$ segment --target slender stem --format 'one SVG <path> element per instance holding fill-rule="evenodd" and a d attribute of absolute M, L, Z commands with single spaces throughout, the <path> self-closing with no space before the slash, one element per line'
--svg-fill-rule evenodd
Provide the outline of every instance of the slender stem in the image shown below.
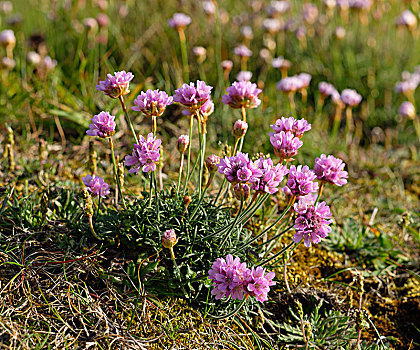
<path fill-rule="evenodd" d="M 237 148 L 238 143 L 240 139 L 241 138 L 235 138 L 234 150 L 233 151 L 232 156 L 235 156 Z"/>
<path fill-rule="evenodd" d="M 294 116 L 296 116 L 296 108 L 294 100 L 294 97 L 295 93 L 293 92 L 289 92 L 291 93 L 288 93 L 289 104 L 290 106 L 291 114 Z"/>
<path fill-rule="evenodd" d="M 179 29 L 178 31 L 180 42 L 181 47 L 181 51 L 183 67 L 183 78 L 185 83 L 189 83 L 189 69 L 188 62 L 187 49 L 185 33 L 183 29 Z"/>
<path fill-rule="evenodd" d="M 183 167 L 184 159 L 184 153 L 181 154 L 181 155 L 179 171 L 178 182 L 177 190 L 176 194 L 178 197 L 180 186 L 181 180 Z"/>
<path fill-rule="evenodd" d="M 207 316 L 208 318 L 213 319 L 219 320 L 229 318 L 229 317 L 234 315 L 242 308 L 245 303 L 247 299 L 246 296 L 237 307 L 231 312 L 227 314 L 220 316 L 216 316 L 209 314 Z"/>
<path fill-rule="evenodd" d="M 257 240 L 266 233 L 272 228 L 279 222 L 281 221 L 290 209 L 294 201 L 295 200 L 291 201 L 290 200 L 289 204 L 278 219 L 275 222 L 265 229 L 259 234 L 253 238 L 244 245 L 237 250 L 240 251 L 248 246 L 252 243 Z"/>
<path fill-rule="evenodd" d="M 201 195 L 202 176 L 203 166 L 203 162 L 204 162 L 202 153 L 203 135 L 201 132 L 201 124 L 198 109 L 196 112 L 198 123 L 198 127 L 199 147 L 199 160 L 200 158 L 199 165 L 198 178 L 197 183 L 198 189 L 197 187 L 198 192 L 198 196 L 200 199 Z"/>
<path fill-rule="evenodd" d="M 150 174 L 150 181 L 149 196 L 149 207 L 151 207 L 152 197 L 153 181 L 153 175 L 150 171 L 149 176 Z"/>
<path fill-rule="evenodd" d="M 268 259 L 264 261 L 260 264 L 260 266 L 264 266 L 265 265 L 271 261 L 275 259 L 279 256 L 281 255 L 291 247 L 292 247 L 293 243 L 294 244 L 296 243 L 293 241 L 290 243 L 284 248 L 279 252 L 274 255 Z"/>
<path fill-rule="evenodd" d="M 183 191 L 183 195 L 184 195 L 187 188 L 188 182 L 189 173 L 190 169 L 191 155 L 192 135 L 193 127 L 193 118 L 194 118 L 193 114 L 191 114 L 190 119 L 189 141 L 188 153 L 187 162 L 187 174 L 185 183 Z"/>
<path fill-rule="evenodd" d="M 221 193 L 225 183 L 226 183 L 227 179 L 226 181 L 226 177 L 224 177 L 224 178 L 221 185 L 219 186 L 219 190 L 212 204 L 215 205 Z"/>
<path fill-rule="evenodd" d="M 128 113 L 124 100 L 123 96 L 121 95 L 119 98 L 123 111 L 125 115 L 126 120 L 128 123 L 131 131 L 137 144 L 138 144 L 138 139 L 132 123 L 128 114 Z"/>
<path fill-rule="evenodd" d="M 152 130 L 154 138 L 156 136 L 157 128 L 156 116 L 152 116 Z"/>
<path fill-rule="evenodd" d="M 241 106 L 241 111 L 242 121 L 246 122 L 246 108 L 243 106 Z"/>
<path fill-rule="evenodd" d="M 125 201 L 123 196 L 122 193 L 120 181 L 118 175 L 115 158 L 113 142 L 111 137 L 109 137 L 109 142 L 111 150 L 112 161 L 113 163 L 114 173 L 118 189 L 119 194 L 123 203 L 124 208 L 127 209 Z M 115 204 L 118 205 L 118 203 Z"/>
<path fill-rule="evenodd" d="M 314 204 L 315 205 L 317 204 L 322 194 L 325 183 L 326 182 L 321 182 L 321 183 L 319 187 L 318 194 Z"/>
<path fill-rule="evenodd" d="M 233 230 L 234 229 L 239 218 L 240 214 L 242 210 L 244 201 L 243 200 L 243 195 L 241 198 L 239 210 L 237 215 L 236 216 L 234 221 L 227 233 L 226 233 L 224 238 L 221 243 L 220 246 L 222 248 L 227 240 L 230 234 Z"/>
<path fill-rule="evenodd" d="M 103 240 L 102 238 L 97 235 L 94 229 L 93 224 L 92 215 L 88 215 L 89 219 L 89 224 L 91 231 L 91 232 L 95 238 L 99 240 Z"/>

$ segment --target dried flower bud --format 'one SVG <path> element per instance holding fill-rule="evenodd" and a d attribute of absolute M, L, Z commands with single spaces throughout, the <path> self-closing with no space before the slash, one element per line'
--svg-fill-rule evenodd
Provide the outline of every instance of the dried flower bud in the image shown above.
<path fill-rule="evenodd" d="M 205 162 L 206 166 L 210 173 L 215 173 L 217 169 L 217 166 L 220 162 L 220 157 L 219 157 L 216 155 L 212 154 L 207 157 Z"/>
<path fill-rule="evenodd" d="M 235 138 L 239 139 L 243 137 L 246 133 L 248 128 L 248 124 L 244 121 L 240 120 L 237 120 L 234 125 L 233 127 L 233 131 L 232 132 L 235 137 Z"/>
<path fill-rule="evenodd" d="M 178 139 L 177 143 L 177 147 L 178 151 L 182 154 L 183 153 L 188 149 L 189 145 L 189 136 L 185 135 L 181 135 Z"/>
<path fill-rule="evenodd" d="M 192 200 L 191 196 L 185 195 L 183 197 L 183 201 L 186 207 L 187 208 L 192 201 Z"/>
<path fill-rule="evenodd" d="M 170 229 L 165 231 L 162 236 L 162 244 L 165 248 L 172 249 L 174 246 L 178 241 L 177 237 L 174 231 L 175 230 Z"/>
<path fill-rule="evenodd" d="M 236 199 L 245 201 L 248 200 L 248 199 L 250 195 L 250 188 L 248 184 L 237 183 L 233 188 L 234 194 Z"/>

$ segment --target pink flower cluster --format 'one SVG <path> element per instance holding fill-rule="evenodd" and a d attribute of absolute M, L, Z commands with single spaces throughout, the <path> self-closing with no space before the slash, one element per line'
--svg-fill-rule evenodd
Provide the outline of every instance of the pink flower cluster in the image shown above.
<path fill-rule="evenodd" d="M 89 191 L 95 196 L 100 196 L 104 199 L 110 193 L 109 186 L 103 179 L 103 178 L 93 175 L 94 176 L 88 175 L 82 178 L 83 182 Z"/>
<path fill-rule="evenodd" d="M 227 157 L 227 156 L 220 160 L 220 163 L 217 165 L 219 173 L 225 175 L 227 180 L 233 184 L 242 183 L 252 183 L 256 181 L 262 175 L 262 171 L 250 160 L 248 154 L 238 152 L 237 156 Z"/>
<path fill-rule="evenodd" d="M 295 221 L 294 227 L 296 232 L 293 238 L 294 242 L 299 243 L 303 237 L 306 248 L 311 246 L 311 241 L 315 244 L 317 244 L 331 232 L 331 228 L 328 225 L 332 223 L 331 217 L 332 215 L 330 209 L 325 202 L 318 203 L 314 205 L 314 201 L 301 198 L 298 203 L 295 204 L 294 209 L 298 215 Z"/>
<path fill-rule="evenodd" d="M 103 138 L 112 136 L 115 132 L 116 123 L 115 122 L 115 117 L 108 112 L 103 111 L 96 115 L 92 119 L 92 124 L 89 125 L 89 130 L 86 131 L 86 134 L 90 136 L 97 136 Z"/>
<path fill-rule="evenodd" d="M 194 110 L 198 109 L 210 99 L 210 93 L 213 88 L 209 86 L 203 81 L 197 80 L 196 86 L 192 81 L 189 85 L 184 83 L 179 89 L 175 90 L 175 94 L 172 101 L 177 102 L 190 109 L 194 109 Z"/>
<path fill-rule="evenodd" d="M 149 89 L 145 92 L 141 92 L 134 101 L 135 106 L 130 108 L 135 111 L 139 111 L 143 112 L 147 116 L 153 116 L 157 117 L 162 115 L 168 105 L 172 104 L 173 100 L 173 97 L 169 97 L 166 92 L 158 90 L 160 89 L 152 90 Z"/>
<path fill-rule="evenodd" d="M 246 263 L 241 263 L 238 257 L 234 259 L 232 255 L 228 254 L 225 259 L 219 257 L 213 264 L 211 270 L 209 270 L 209 279 L 214 281 L 212 287 L 216 287 L 210 293 L 214 295 L 216 300 L 230 296 L 234 299 L 243 300 L 244 297 L 253 296 L 259 301 L 262 302 L 268 300 L 267 294 L 270 290 L 270 286 L 277 284 L 272 280 L 275 276 L 275 272 L 270 272 L 266 274 L 264 268 L 260 267 L 254 268 L 253 266 L 251 269 L 247 268 Z"/>
<path fill-rule="evenodd" d="M 315 181 L 316 177 L 315 173 L 306 166 L 298 165 L 297 167 L 292 165 L 289 170 L 289 178 L 287 182 L 287 186 L 293 196 L 304 196 L 310 193 L 318 191 L 319 184 Z"/>
<path fill-rule="evenodd" d="M 302 89 L 306 89 L 309 85 L 311 80 L 311 75 L 310 75 L 306 73 L 301 73 L 301 74 L 289 77 L 286 77 L 282 79 L 277 83 L 276 88 L 281 91 L 285 93 L 289 93 L 298 91 Z"/>
<path fill-rule="evenodd" d="M 177 30 L 179 30 L 183 29 L 191 23 L 191 18 L 187 15 L 183 13 L 175 13 L 172 18 L 168 20 L 168 22 L 169 26 Z"/>
<path fill-rule="evenodd" d="M 279 184 L 283 180 L 285 175 L 287 175 L 289 171 L 286 166 L 279 164 L 274 167 L 273 161 L 269 158 L 265 159 L 262 157 L 255 162 L 256 167 L 257 167 L 262 171 L 262 175 L 252 184 L 251 189 L 261 193 L 268 193 L 273 194 L 277 192 Z"/>
<path fill-rule="evenodd" d="M 359 94 L 358 94 L 356 90 L 350 89 L 346 89 L 342 91 L 341 95 L 341 99 L 343 103 L 351 107 L 357 106 L 361 101 L 362 100 L 362 96 Z"/>
<path fill-rule="evenodd" d="M 331 155 L 327 156 L 323 154 L 315 160 L 314 172 L 318 180 L 334 184 L 338 186 L 341 186 L 347 183 L 348 174 L 347 171 L 344 171 L 345 164 L 342 160 Z"/>
<path fill-rule="evenodd" d="M 132 166 L 128 173 L 133 173 L 137 174 L 141 168 L 143 172 L 148 173 L 156 170 L 156 164 L 159 160 L 160 156 L 160 152 L 161 140 L 153 136 L 153 133 L 149 133 L 146 140 L 142 135 L 139 139 L 139 144 L 135 144 L 133 151 L 132 156 L 128 155 L 124 158 L 127 166 Z"/>
<path fill-rule="evenodd" d="M 229 87 L 226 90 L 228 94 L 222 97 L 222 102 L 228 105 L 233 108 L 237 108 L 238 109 L 242 107 L 249 108 L 256 108 L 261 104 L 261 100 L 257 96 L 263 91 L 257 88 L 257 85 L 248 81 L 243 80 L 239 82 L 235 82 Z"/>
<path fill-rule="evenodd" d="M 107 95 L 113 98 L 118 98 L 121 96 L 126 95 L 130 92 L 129 87 L 129 83 L 135 76 L 130 72 L 121 71 L 119 72 L 114 72 L 114 76 L 110 74 L 107 74 L 107 79 L 100 81 L 96 88 L 97 90 L 102 91 Z"/>
<path fill-rule="evenodd" d="M 310 124 L 304 119 L 303 118 L 299 120 L 292 117 L 287 118 L 283 117 L 280 117 L 282 118 L 276 120 L 275 124 L 269 126 L 274 130 L 275 133 L 279 133 L 282 131 L 286 132 L 289 131 L 293 133 L 295 137 L 301 138 L 305 132 L 311 130 L 311 124 Z M 271 132 L 270 137 L 272 133 Z"/>

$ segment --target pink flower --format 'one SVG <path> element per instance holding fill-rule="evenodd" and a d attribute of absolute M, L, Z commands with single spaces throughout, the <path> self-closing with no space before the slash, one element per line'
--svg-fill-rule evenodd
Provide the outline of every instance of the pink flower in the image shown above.
<path fill-rule="evenodd" d="M 274 167 L 273 161 L 269 158 L 265 159 L 261 157 L 261 158 L 256 161 L 255 164 L 261 170 L 263 174 L 253 183 L 251 188 L 256 191 L 262 193 L 268 193 L 273 194 L 278 191 L 278 187 L 285 175 L 287 175 L 289 171 L 286 166 L 279 164 Z"/>
<path fill-rule="evenodd" d="M 228 94 L 222 97 L 222 102 L 228 105 L 233 108 L 239 108 L 243 107 L 248 108 L 255 108 L 260 105 L 261 101 L 257 96 L 263 91 L 257 88 L 257 85 L 248 81 L 242 81 L 238 82 L 235 82 L 229 87 L 226 90 Z"/>
<path fill-rule="evenodd" d="M 173 101 L 181 104 L 185 107 L 195 110 L 198 109 L 210 99 L 210 93 L 213 87 L 209 86 L 203 81 L 197 80 L 196 86 L 192 81 L 189 85 L 184 83 L 179 89 L 175 90 L 175 94 L 173 97 Z"/>
<path fill-rule="evenodd" d="M 316 158 L 315 162 L 314 171 L 318 180 L 334 184 L 338 186 L 341 186 L 347 183 L 348 174 L 347 171 L 344 171 L 345 164 L 342 160 L 331 155 L 327 156 L 323 153 L 320 157 Z"/>
<path fill-rule="evenodd" d="M 318 183 L 313 181 L 317 178 L 316 177 L 315 173 L 306 166 L 299 165 L 298 167 L 291 165 L 289 172 L 289 178 L 287 182 L 287 185 L 291 192 L 295 196 L 304 196 L 312 192 L 316 192 L 318 189 Z"/>
<path fill-rule="evenodd" d="M 134 101 L 135 106 L 130 108 L 135 111 L 139 111 L 143 112 L 147 116 L 153 116 L 157 117 L 162 115 L 168 105 L 172 104 L 173 100 L 173 97 L 169 97 L 164 91 L 159 91 L 159 89 L 153 90 L 150 89 L 145 92 L 147 93 L 141 92 Z"/>
<path fill-rule="evenodd" d="M 234 50 L 234 54 L 241 57 L 248 57 L 252 56 L 252 52 L 249 48 L 244 45 L 239 45 L 241 46 L 237 46 Z"/>
<path fill-rule="evenodd" d="M 270 125 L 273 130 L 277 133 L 278 133 L 282 131 L 286 132 L 289 131 L 293 133 L 296 137 L 301 138 L 305 132 L 311 130 L 311 124 L 309 124 L 306 120 L 302 118 L 303 119 L 298 120 L 292 117 L 287 118 L 283 117 L 280 117 L 282 118 L 276 120 L 275 124 L 271 125 Z M 270 137 L 272 134 L 271 132 Z"/>
<path fill-rule="evenodd" d="M 313 203 L 304 199 L 300 199 L 298 203 L 295 204 L 294 208 L 298 216 L 295 221 L 294 227 L 296 231 L 293 239 L 295 243 L 299 243 L 303 237 L 306 248 L 311 246 L 311 241 L 315 244 L 317 244 L 331 232 L 331 228 L 329 226 L 332 222 L 331 217 L 332 215 L 330 209 L 325 202 L 317 203 L 314 207 Z"/>
<path fill-rule="evenodd" d="M 100 196 L 104 199 L 110 193 L 109 186 L 103 179 L 102 177 L 88 175 L 82 178 L 83 182 L 88 189 L 92 194 L 96 196 Z"/>
<path fill-rule="evenodd" d="M 281 131 L 278 133 L 270 133 L 270 141 L 274 148 L 276 155 L 280 157 L 282 161 L 290 159 L 297 154 L 298 150 L 304 143 L 290 131 L 285 132 Z"/>
<path fill-rule="evenodd" d="M 131 167 L 128 173 L 138 173 L 141 167 L 143 172 L 148 173 L 156 170 L 156 165 L 159 161 L 160 156 L 160 152 L 161 140 L 153 136 L 153 133 L 149 133 L 146 140 L 143 136 L 140 136 L 139 143 L 134 145 L 132 156 L 128 155 L 125 157 L 126 165 Z"/>
<path fill-rule="evenodd" d="M 270 290 L 270 286 L 277 284 L 272 280 L 275 276 L 275 272 L 270 272 L 266 274 L 264 268 L 259 266 L 256 268 L 252 268 L 249 273 L 247 277 L 246 284 L 247 291 L 250 296 L 254 296 L 259 302 L 263 302 L 268 300 L 267 294 Z"/>
<path fill-rule="evenodd" d="M 170 230 L 166 230 L 162 235 L 162 244 L 164 247 L 169 249 L 173 247 L 178 241 L 177 237 L 174 230 L 172 229 L 168 229 Z"/>
<path fill-rule="evenodd" d="M 135 76 L 130 72 L 121 71 L 119 72 L 114 72 L 114 76 L 110 74 L 107 74 L 107 79 L 103 81 L 100 81 L 96 88 L 96 89 L 100 91 L 104 91 L 104 93 L 112 98 L 118 98 L 121 96 L 126 95 L 130 92 L 129 87 L 129 83 Z"/>
<path fill-rule="evenodd" d="M 179 30 L 183 29 L 188 25 L 191 23 L 191 19 L 188 15 L 181 13 L 175 13 L 172 18 L 168 20 L 168 22 L 169 26 L 177 30 Z"/>
<path fill-rule="evenodd" d="M 357 93 L 356 90 L 350 89 L 346 89 L 342 91 L 341 95 L 341 99 L 343 103 L 351 107 L 357 106 L 361 101 L 362 100 L 362 96 Z"/>
<path fill-rule="evenodd" d="M 116 123 L 115 122 L 115 117 L 108 112 L 101 112 L 92 118 L 92 124 L 89 125 L 89 129 L 85 132 L 90 136 L 97 136 L 103 138 L 112 136 L 115 132 Z"/>
<path fill-rule="evenodd" d="M 227 157 L 227 156 L 220 160 L 220 163 L 217 165 L 219 173 L 225 175 L 227 180 L 233 184 L 240 183 L 251 183 L 256 181 L 258 177 L 262 176 L 262 171 L 256 167 L 254 163 L 249 160 L 248 154 L 238 152 L 237 156 Z"/>

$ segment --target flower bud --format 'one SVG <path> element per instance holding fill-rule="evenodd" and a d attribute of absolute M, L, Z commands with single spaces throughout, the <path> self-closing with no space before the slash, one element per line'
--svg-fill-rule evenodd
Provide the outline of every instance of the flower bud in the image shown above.
<path fill-rule="evenodd" d="M 8 29 L 7 30 L 3 30 L 0 34 L 0 44 L 5 47 L 13 49 L 15 47 L 16 43 L 16 39 L 13 31 Z"/>
<path fill-rule="evenodd" d="M 174 231 L 175 230 L 170 229 L 165 231 L 162 236 L 162 245 L 166 248 L 171 249 L 178 241 L 178 240 Z"/>
<path fill-rule="evenodd" d="M 102 13 L 101 13 L 97 15 L 96 20 L 99 26 L 99 27 L 103 28 L 104 27 L 108 27 L 110 22 L 109 18 L 106 14 Z"/>
<path fill-rule="evenodd" d="M 233 62 L 229 60 L 225 60 L 221 62 L 222 69 L 229 72 L 231 71 L 233 66 Z"/>
<path fill-rule="evenodd" d="M 177 143 L 177 147 L 178 151 L 182 154 L 183 153 L 188 149 L 189 145 L 189 136 L 185 135 L 181 135 L 178 139 Z"/>
<path fill-rule="evenodd" d="M 34 51 L 29 51 L 27 55 L 27 59 L 28 63 L 33 64 L 31 65 L 38 66 L 41 62 L 41 57 L 38 53 Z"/>
<path fill-rule="evenodd" d="M 405 101 L 400 106 L 398 110 L 398 113 L 403 117 L 414 119 L 416 115 L 416 111 L 414 106 L 411 102 Z"/>
<path fill-rule="evenodd" d="M 233 127 L 233 131 L 232 132 L 235 137 L 235 138 L 239 139 L 243 137 L 246 133 L 248 128 L 248 124 L 244 121 L 240 120 L 237 120 L 234 125 Z"/>
<path fill-rule="evenodd" d="M 83 20 L 83 25 L 88 32 L 91 32 L 96 33 L 96 32 L 98 28 L 98 23 L 96 19 L 91 17 L 88 17 Z"/>
<path fill-rule="evenodd" d="M 342 40 L 344 39 L 346 35 L 346 31 L 343 27 L 339 26 L 335 29 L 335 35 L 338 40 Z"/>
<path fill-rule="evenodd" d="M 220 157 L 219 157 L 216 155 L 212 154 L 207 157 L 205 162 L 206 166 L 210 173 L 214 173 L 217 169 L 217 166 L 220 162 Z"/>
<path fill-rule="evenodd" d="M 1 61 L 1 68 L 3 68 L 8 70 L 12 70 L 15 66 L 16 64 L 15 60 L 12 59 L 7 57 L 3 57 Z"/>
<path fill-rule="evenodd" d="M 196 58 L 198 63 L 202 63 L 206 59 L 206 55 L 207 51 L 204 47 L 200 46 L 197 46 L 192 49 L 193 53 Z"/>
<path fill-rule="evenodd" d="M 250 188 L 248 184 L 245 184 L 239 183 L 235 185 L 233 189 L 235 197 L 238 200 L 240 200 L 247 201 L 250 195 Z"/>
<path fill-rule="evenodd" d="M 186 206 L 187 208 L 188 206 L 192 201 L 192 200 L 191 196 L 185 195 L 183 197 L 183 201 Z"/>

